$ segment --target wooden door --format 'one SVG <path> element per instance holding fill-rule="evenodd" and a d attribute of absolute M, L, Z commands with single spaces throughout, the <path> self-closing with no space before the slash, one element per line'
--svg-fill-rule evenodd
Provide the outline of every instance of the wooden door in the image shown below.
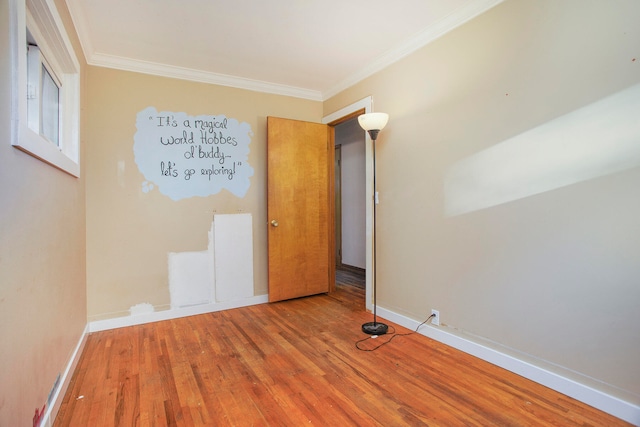
<path fill-rule="evenodd" d="M 269 301 L 272 302 L 333 291 L 335 284 L 333 217 L 333 129 L 326 125 L 272 117 L 267 118 L 267 173 L 268 259 Z"/>

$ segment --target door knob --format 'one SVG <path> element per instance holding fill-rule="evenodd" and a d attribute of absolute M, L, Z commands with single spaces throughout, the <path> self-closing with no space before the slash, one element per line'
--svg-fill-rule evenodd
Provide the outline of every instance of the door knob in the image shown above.
<path fill-rule="evenodd" d="M 273 220 L 269 223 L 274 227 L 278 227 L 279 224 L 277 220 Z"/>

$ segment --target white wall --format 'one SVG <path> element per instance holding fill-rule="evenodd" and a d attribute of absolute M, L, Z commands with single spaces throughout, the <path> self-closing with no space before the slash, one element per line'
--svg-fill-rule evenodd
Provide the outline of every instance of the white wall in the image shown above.
<path fill-rule="evenodd" d="M 342 164 L 341 162 L 342 182 L 341 192 L 342 214 L 342 263 L 347 265 L 364 269 L 366 268 L 366 231 L 365 222 L 366 218 L 365 171 L 365 139 L 364 132 L 358 124 L 357 119 L 352 119 L 335 127 L 335 143 L 341 145 Z"/>

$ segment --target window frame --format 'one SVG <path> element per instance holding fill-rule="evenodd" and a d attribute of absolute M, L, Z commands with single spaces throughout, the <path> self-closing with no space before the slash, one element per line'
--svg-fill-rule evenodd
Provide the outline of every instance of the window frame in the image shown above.
<path fill-rule="evenodd" d="M 80 177 L 79 150 L 80 74 L 80 65 L 57 10 L 52 0 L 10 0 L 11 26 L 12 94 L 12 130 L 11 145 L 75 177 Z M 27 103 L 27 28 L 33 37 L 47 66 L 54 75 L 60 85 L 59 98 L 59 146 L 40 134 L 39 129 L 35 132 L 29 125 Z"/>
<path fill-rule="evenodd" d="M 28 44 L 27 49 L 27 115 L 28 127 L 34 132 L 48 139 L 57 146 L 60 146 L 60 130 L 62 106 L 60 102 L 62 90 L 62 84 L 37 45 Z M 49 118 L 46 105 L 48 101 L 46 94 L 47 89 L 46 80 L 50 80 L 56 91 L 55 98 L 55 106 L 52 110 L 55 114 L 55 120 L 48 120 Z M 55 135 L 51 135 L 45 128 L 52 123 L 55 128 Z"/>

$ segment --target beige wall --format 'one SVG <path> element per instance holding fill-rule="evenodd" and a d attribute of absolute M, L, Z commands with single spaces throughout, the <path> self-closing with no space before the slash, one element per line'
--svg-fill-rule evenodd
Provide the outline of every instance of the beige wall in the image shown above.
<path fill-rule="evenodd" d="M 322 116 L 322 103 L 223 87 L 93 67 L 89 67 L 85 109 L 88 119 L 85 146 L 87 186 L 87 271 L 89 320 L 126 316 L 132 306 L 142 303 L 152 304 L 156 310 L 167 309 L 170 302 L 168 279 L 168 252 L 206 251 L 213 213 L 251 213 L 253 217 L 254 267 L 255 295 L 267 294 L 266 218 L 266 116 L 276 116 L 318 122 Z M 140 173 L 134 160 L 133 147 L 137 113 L 151 105 L 158 111 L 184 112 L 190 115 L 223 115 L 249 124 L 254 134 L 250 144 L 249 164 L 255 169 L 249 191 L 241 199 L 224 190 L 210 197 L 195 197 L 174 201 L 156 189 L 148 193 L 142 191 L 144 176 Z"/>
<path fill-rule="evenodd" d="M 422 321 L 432 308 L 439 309 L 445 328 L 636 403 L 640 403 L 640 333 L 639 325 L 640 278 L 640 171 L 637 167 L 461 215 L 445 216 L 444 178 L 457 162 L 519 134 L 640 82 L 639 27 L 634 20 L 640 13 L 637 1 L 566 1 L 510 0 L 346 91 L 323 103 L 93 67 L 82 70 L 82 178 L 73 178 L 10 146 L 10 63 L 0 62 L 0 338 L 0 425 L 24 425 L 43 404 L 55 378 L 67 362 L 88 320 L 125 316 L 131 306 L 145 302 L 162 309 L 168 307 L 167 252 L 205 250 L 212 213 L 250 212 L 254 221 L 254 269 L 256 294 L 266 293 L 266 230 L 265 137 L 267 115 L 313 121 L 372 94 L 376 110 L 388 112 L 392 118 L 378 141 L 379 226 L 379 302 L 383 307 Z M 255 171 L 248 194 L 241 199 L 226 193 L 174 202 L 156 190 L 145 194 L 132 152 L 136 113 L 149 106 L 193 115 L 222 114 L 250 123 L 254 133 L 249 160 Z M 0 55 L 9 58 L 8 31 L 0 31 Z M 9 22 L 7 2 L 0 2 L 0 26 L 6 30 Z"/>
<path fill-rule="evenodd" d="M 8 2 L 4 1 L 0 3 L 0 76 L 0 385 L 0 426 L 30 426 L 36 408 L 42 408 L 58 374 L 64 369 L 81 337 L 86 324 L 85 252 L 85 214 L 84 173 L 79 180 L 11 147 L 11 76 Z M 57 2 L 66 26 L 72 29 L 62 1 Z M 75 35 L 72 30 L 69 36 L 77 47 Z M 81 62 L 83 61 L 80 50 L 76 48 Z"/>
<path fill-rule="evenodd" d="M 368 95 L 374 98 L 375 110 L 390 113 L 390 121 L 378 139 L 378 183 L 381 201 L 378 219 L 379 305 L 417 320 L 425 319 L 431 308 L 438 309 L 447 329 L 579 380 L 635 403 L 640 403 L 640 311 L 637 306 L 640 301 L 640 167 L 633 168 L 461 215 L 445 216 L 445 178 L 457 162 L 508 139 L 640 82 L 640 27 L 635 20 L 640 14 L 640 3 L 633 1 L 558 1 L 521 0 L 505 2 L 390 67 L 325 102 L 325 115 Z"/>

